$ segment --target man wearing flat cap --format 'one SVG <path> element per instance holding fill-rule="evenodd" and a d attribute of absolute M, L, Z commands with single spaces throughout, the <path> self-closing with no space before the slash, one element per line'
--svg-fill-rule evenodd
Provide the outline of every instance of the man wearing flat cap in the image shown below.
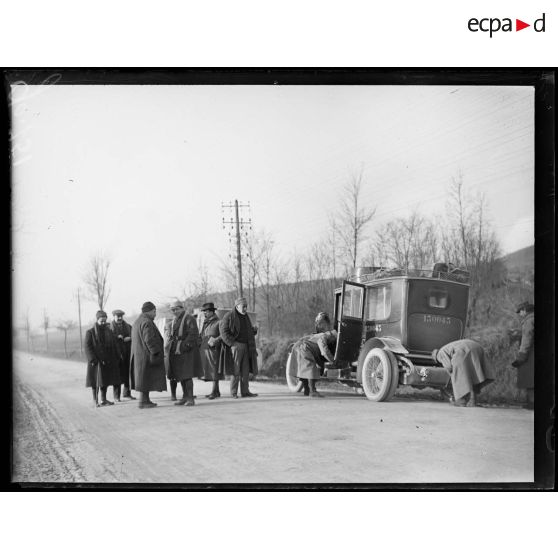
<path fill-rule="evenodd" d="M 534 309 L 534 305 L 527 302 L 523 302 L 517 306 L 516 311 L 521 320 L 521 339 L 519 351 L 516 358 L 510 365 L 518 369 L 517 384 L 517 388 L 525 390 L 527 400 L 523 407 L 529 409 L 534 409 Z"/>
<path fill-rule="evenodd" d="M 170 309 L 173 314 L 173 319 L 169 327 L 166 351 L 167 378 L 170 380 L 172 399 L 176 400 L 177 383 L 180 382 L 183 393 L 181 400 L 176 401 L 175 405 L 193 406 L 195 404 L 193 388 L 193 378 L 203 377 L 203 369 L 198 345 L 199 337 L 199 332 L 196 321 L 193 316 L 185 311 L 184 306 L 179 300 L 171 304 Z"/>
<path fill-rule="evenodd" d="M 219 380 L 224 378 L 223 374 L 219 374 L 219 358 L 221 346 L 221 338 L 219 328 L 220 321 L 216 313 L 216 308 L 212 302 L 204 303 L 201 310 L 204 317 L 201 334 L 201 341 L 200 352 L 204 373 L 203 380 L 212 382 L 212 392 L 206 397 L 211 400 L 215 399 L 220 397 Z"/>
<path fill-rule="evenodd" d="M 131 327 L 123 318 L 125 312 L 118 309 L 112 311 L 113 319 L 109 326 L 114 338 L 118 353 L 119 358 L 118 362 L 119 372 L 119 383 L 115 387 L 115 401 L 120 401 L 122 383 L 125 386 L 122 394 L 122 398 L 132 400 L 137 399 L 131 395 L 130 386 L 130 367 L 131 345 Z"/>
<path fill-rule="evenodd" d="M 146 302 L 142 306 L 140 315 L 135 322 L 132 330 L 131 353 L 131 360 L 130 369 L 132 374 L 131 381 L 131 387 L 141 393 L 139 407 L 143 409 L 156 407 L 155 403 L 150 400 L 149 391 L 166 391 L 166 384 L 164 358 L 164 345 L 163 338 L 155 324 L 156 308 L 152 302 Z"/>
<path fill-rule="evenodd" d="M 225 374 L 233 374 L 230 386 L 230 391 L 233 398 L 238 398 L 238 386 L 240 380 L 240 397 L 254 397 L 258 395 L 249 391 L 249 377 L 251 373 L 254 377 L 258 373 L 257 360 L 257 353 L 255 341 L 255 330 L 247 313 L 247 301 L 245 297 L 240 297 L 235 300 L 235 308 L 223 316 L 219 326 L 221 338 L 223 342 L 219 364 L 219 372 Z"/>
<path fill-rule="evenodd" d="M 96 322 L 93 328 L 86 331 L 85 342 L 85 350 L 87 358 L 87 364 L 86 387 L 92 387 L 93 399 L 98 407 L 103 407 L 115 404 L 107 399 L 107 387 L 112 385 L 114 391 L 119 382 L 118 359 L 117 349 L 112 334 L 107 326 L 107 313 L 100 309 L 96 314 Z M 99 389 L 101 396 L 101 400 L 99 403 L 98 394 Z"/>

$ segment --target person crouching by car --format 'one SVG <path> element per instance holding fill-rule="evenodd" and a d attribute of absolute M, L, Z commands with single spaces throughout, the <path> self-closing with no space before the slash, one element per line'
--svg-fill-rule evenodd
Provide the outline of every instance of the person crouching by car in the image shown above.
<path fill-rule="evenodd" d="M 221 346 L 221 340 L 219 328 L 220 321 L 216 314 L 216 309 L 213 302 L 203 304 L 202 310 L 204 317 L 201 334 L 201 341 L 200 352 L 204 373 L 204 381 L 212 381 L 212 390 L 210 394 L 205 397 L 212 400 L 220 397 L 219 380 L 225 377 L 219 374 L 219 358 Z"/>
<path fill-rule="evenodd" d="M 238 398 L 238 386 L 240 381 L 240 397 L 254 397 L 258 395 L 249 391 L 249 378 L 251 373 L 254 377 L 258 374 L 257 355 L 255 339 L 256 328 L 252 326 L 250 319 L 247 313 L 247 301 L 245 297 L 235 299 L 235 308 L 224 315 L 220 322 L 219 327 L 222 345 L 219 363 L 219 372 L 223 374 L 233 374 L 230 385 L 231 397 Z"/>
<path fill-rule="evenodd" d="M 303 337 L 294 344 L 291 358 L 295 358 L 297 374 L 296 375 L 302 382 L 304 395 L 312 397 L 323 397 L 323 395 L 317 391 L 316 384 L 322 373 L 325 363 L 334 361 L 333 352 L 337 338 L 337 332 L 334 330 L 330 330 Z"/>
<path fill-rule="evenodd" d="M 438 350 L 432 351 L 432 358 L 450 370 L 454 399 L 453 405 L 463 407 L 472 407 L 477 406 L 477 396 L 480 392 L 481 388 L 491 383 L 494 379 L 492 368 L 485 354 L 483 347 L 478 343 L 469 339 L 462 339 L 446 344 Z"/>

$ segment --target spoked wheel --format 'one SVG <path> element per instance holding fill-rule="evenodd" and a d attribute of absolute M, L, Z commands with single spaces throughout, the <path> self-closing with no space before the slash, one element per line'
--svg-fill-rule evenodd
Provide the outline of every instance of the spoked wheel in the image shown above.
<path fill-rule="evenodd" d="M 295 363 L 292 358 L 292 350 L 288 356 L 286 367 L 286 379 L 288 388 L 291 392 L 295 393 L 299 392 L 303 389 L 303 385 L 301 380 L 296 377 L 297 370 L 296 369 Z"/>
<path fill-rule="evenodd" d="M 369 351 L 364 360 L 362 368 L 362 385 L 365 393 L 368 399 L 376 402 L 387 401 L 392 398 L 397 388 L 399 379 L 399 374 L 397 362 L 395 356 L 390 351 L 379 348 L 374 348 Z"/>

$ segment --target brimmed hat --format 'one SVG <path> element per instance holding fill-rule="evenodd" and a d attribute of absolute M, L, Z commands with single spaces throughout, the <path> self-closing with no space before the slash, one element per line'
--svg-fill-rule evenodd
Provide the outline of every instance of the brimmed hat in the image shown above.
<path fill-rule="evenodd" d="M 101 317 L 105 317 L 106 319 L 107 315 L 106 312 L 102 310 L 98 310 L 96 313 L 96 319 L 99 319 Z"/>
<path fill-rule="evenodd" d="M 126 313 L 124 311 L 117 309 L 118 310 L 113 310 L 112 313 L 113 316 L 122 316 Z"/>
<path fill-rule="evenodd" d="M 152 302 L 148 301 L 143 304 L 141 309 L 143 313 L 151 311 L 156 309 L 155 305 Z"/>
<path fill-rule="evenodd" d="M 530 312 L 534 311 L 534 305 L 526 301 L 519 304 L 516 309 L 516 313 L 518 313 L 523 310 L 524 310 L 529 313 Z"/>
<path fill-rule="evenodd" d="M 172 303 L 171 303 L 170 307 L 171 309 L 176 308 L 184 308 L 184 307 L 183 303 L 177 300 Z"/>
<path fill-rule="evenodd" d="M 207 302 L 209 303 L 204 303 L 201 309 L 202 312 L 206 310 L 208 310 L 215 311 L 216 309 L 213 302 Z"/>
<path fill-rule="evenodd" d="M 235 307 L 242 304 L 243 305 L 247 305 L 247 301 L 246 297 L 240 297 L 236 299 L 234 305 Z"/>

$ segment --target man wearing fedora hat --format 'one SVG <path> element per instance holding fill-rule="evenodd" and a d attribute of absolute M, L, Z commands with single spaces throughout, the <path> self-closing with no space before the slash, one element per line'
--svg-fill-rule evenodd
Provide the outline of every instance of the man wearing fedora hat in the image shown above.
<path fill-rule="evenodd" d="M 220 335 L 223 342 L 219 363 L 219 372 L 223 374 L 233 374 L 230 386 L 230 392 L 233 399 L 238 397 L 238 386 L 240 380 L 240 397 L 254 397 L 258 395 L 249 391 L 249 381 L 250 373 L 254 376 L 258 373 L 257 360 L 257 353 L 255 341 L 255 330 L 247 313 L 247 301 L 245 297 L 240 297 L 235 300 L 235 308 L 224 315 L 219 325 Z"/>
<path fill-rule="evenodd" d="M 519 351 L 516 358 L 510 365 L 518 369 L 517 382 L 517 388 L 525 390 L 527 399 L 524 408 L 530 409 L 534 409 L 534 309 L 534 305 L 528 302 L 523 302 L 516 307 L 516 313 L 519 314 L 521 321 L 521 339 Z"/>
<path fill-rule="evenodd" d="M 221 346 L 221 338 L 219 328 L 219 319 L 216 313 L 216 308 L 212 302 L 208 302 L 203 305 L 201 310 L 204 316 L 201 334 L 201 341 L 200 352 L 202 360 L 205 381 L 211 381 L 213 384 L 211 393 L 206 397 L 211 400 L 220 397 L 219 380 L 225 377 L 219 374 L 219 358 Z"/>
<path fill-rule="evenodd" d="M 130 386 L 130 367 L 131 345 L 131 327 L 123 318 L 125 312 L 118 309 L 112 311 L 113 319 L 109 326 L 114 338 L 119 358 L 118 362 L 119 374 L 119 383 L 115 387 L 115 401 L 120 401 L 122 383 L 124 386 L 123 399 L 135 400 L 136 398 L 131 395 Z"/>

